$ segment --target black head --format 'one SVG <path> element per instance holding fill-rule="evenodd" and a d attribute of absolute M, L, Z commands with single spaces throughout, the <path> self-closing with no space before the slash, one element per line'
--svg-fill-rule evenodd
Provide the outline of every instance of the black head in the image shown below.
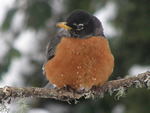
<path fill-rule="evenodd" d="M 91 36 L 104 36 L 103 31 L 103 29 L 100 21 L 94 16 L 82 10 L 76 10 L 72 12 L 67 19 L 65 25 L 67 27 L 66 29 L 68 30 L 71 36 L 71 37 L 80 38 L 87 38 Z M 69 30 L 68 28 L 69 27 Z"/>

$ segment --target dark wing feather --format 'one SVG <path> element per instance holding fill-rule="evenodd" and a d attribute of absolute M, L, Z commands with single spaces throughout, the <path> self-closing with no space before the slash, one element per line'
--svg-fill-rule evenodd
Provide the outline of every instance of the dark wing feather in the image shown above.
<path fill-rule="evenodd" d="M 69 37 L 69 35 L 68 31 L 64 30 L 60 32 L 52 38 L 52 39 L 48 44 L 46 48 L 46 60 L 45 61 L 42 70 L 43 68 L 43 74 L 45 74 L 44 69 L 45 65 L 47 62 L 47 61 L 51 60 L 54 56 L 57 45 L 61 42 L 62 37 Z"/>

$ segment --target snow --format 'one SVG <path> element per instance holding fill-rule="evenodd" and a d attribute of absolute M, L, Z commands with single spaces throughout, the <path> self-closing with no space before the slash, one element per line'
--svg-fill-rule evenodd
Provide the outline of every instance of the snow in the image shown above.
<path fill-rule="evenodd" d="M 6 15 L 6 13 L 9 9 L 13 7 L 13 4 L 15 0 L 0 0 L 0 26 L 1 26 Z"/>
<path fill-rule="evenodd" d="M 65 11 L 64 7 L 65 3 L 64 5 L 64 0 L 55 0 L 50 2 L 53 2 L 50 4 L 53 10 L 53 13 L 58 14 L 63 13 Z M 52 6 L 52 4 L 53 4 L 53 5 Z M 62 6 L 62 4 L 63 4 L 63 5 Z"/>
<path fill-rule="evenodd" d="M 50 113 L 69 113 L 70 111 L 69 106 L 65 104 L 57 103 L 48 103 L 45 107 L 49 112 Z M 35 111 L 34 113 L 36 113 Z"/>
<path fill-rule="evenodd" d="M 40 108 L 38 109 L 33 109 L 28 112 L 29 113 L 51 113 L 51 112 Z"/>
<path fill-rule="evenodd" d="M 23 57 L 19 58 L 15 58 L 13 59 L 11 64 L 10 65 L 9 69 L 8 69 L 9 71 L 2 76 L 2 81 L 0 82 L 0 86 L 3 87 L 6 85 L 11 86 L 24 86 L 24 81 L 22 76 L 21 75 L 29 73 L 33 71 L 34 70 L 34 66 L 33 68 L 30 63 L 26 57 Z"/>
<path fill-rule="evenodd" d="M 23 31 L 18 37 L 14 43 L 14 47 L 18 50 L 20 50 L 18 51 L 22 53 L 21 54 L 25 55 L 26 54 L 30 54 L 35 53 L 33 52 L 37 49 L 35 49 L 37 46 L 38 45 L 36 35 L 36 31 L 31 29 L 26 29 L 28 30 Z"/>
<path fill-rule="evenodd" d="M 0 82 L 0 86 L 3 87 L 6 85 L 15 86 L 21 85 L 22 87 L 23 83 L 23 80 L 21 78 L 23 77 L 20 76 L 20 72 L 19 67 L 21 67 L 19 63 L 19 60 L 17 59 L 13 59 L 11 64 L 8 70 L 10 70 L 2 76 L 2 82 Z"/>
<path fill-rule="evenodd" d="M 148 66 L 144 66 L 136 64 L 134 65 L 130 68 L 128 72 L 130 76 L 131 75 L 136 75 L 150 70 L 150 65 Z"/>
<path fill-rule="evenodd" d="M 10 32 L 4 33 L 0 30 L 0 46 L 1 44 L 0 58 L 1 60 L 4 56 L 5 57 L 6 54 L 9 50 L 9 45 L 8 44 L 11 40 L 12 42 L 11 37 L 12 37 Z M 6 16 L 6 12 L 11 8 L 13 7 L 13 4 L 15 0 L 0 0 L 0 27 L 1 27 L 4 20 Z M 0 60 L 0 63 L 4 62 Z M 2 38 L 5 37 L 7 38 Z"/>
<path fill-rule="evenodd" d="M 1 40 L 0 38 L 0 44 L 1 48 L 0 53 L 0 59 L 1 59 L 4 58 L 6 54 L 9 50 L 8 43 L 7 45 L 6 39 L 2 38 Z M 4 63 L 2 62 L 4 61 L 0 60 L 0 63 Z M 1 36 L 1 35 L 0 34 L 0 36 Z"/>
<path fill-rule="evenodd" d="M 113 113 L 125 113 L 125 106 L 121 104 L 116 105 L 113 109 L 112 112 Z"/>
<path fill-rule="evenodd" d="M 108 37 L 112 37 L 117 35 L 118 33 L 114 27 L 109 23 L 109 21 L 114 19 L 116 15 L 117 7 L 115 4 L 116 3 L 110 2 L 109 1 L 106 5 L 106 6 L 99 10 L 94 13 L 94 14 L 102 23 L 104 31 L 105 36 Z"/>
<path fill-rule="evenodd" d="M 11 29 L 16 32 L 19 31 L 20 31 L 24 28 L 25 14 L 21 11 L 17 11 L 19 12 L 16 12 L 12 20 Z"/>
<path fill-rule="evenodd" d="M 3 59 L 10 49 L 11 46 L 13 41 L 13 36 L 11 31 L 9 29 L 8 32 L 1 32 L 0 30 L 0 47 L 1 45 L 0 50 L 0 59 Z M 3 63 L 3 60 L 0 60 L 0 63 Z"/>

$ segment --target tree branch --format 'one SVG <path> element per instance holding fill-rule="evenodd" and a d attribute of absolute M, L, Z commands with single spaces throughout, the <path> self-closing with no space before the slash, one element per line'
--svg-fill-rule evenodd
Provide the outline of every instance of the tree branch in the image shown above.
<path fill-rule="evenodd" d="M 52 98 L 63 101 L 67 101 L 79 99 L 84 96 L 86 99 L 89 98 L 93 97 L 94 95 L 98 96 L 103 97 L 104 94 L 108 93 L 112 94 L 114 91 L 118 91 L 118 93 L 116 95 L 117 97 L 124 96 L 125 92 L 124 91 L 128 89 L 130 87 L 139 88 L 148 87 L 149 90 L 150 86 L 150 71 L 147 71 L 147 72 L 140 74 L 139 74 L 136 76 L 127 77 L 122 79 L 117 80 L 113 80 L 105 83 L 103 86 L 93 87 L 91 90 L 87 91 L 74 91 L 74 90 L 70 88 L 56 89 L 49 89 L 34 87 L 17 87 L 5 86 L 4 88 L 0 88 L 0 102 L 3 100 L 8 100 L 8 103 L 11 99 L 12 98 L 19 98 L 30 97 L 47 98 Z"/>

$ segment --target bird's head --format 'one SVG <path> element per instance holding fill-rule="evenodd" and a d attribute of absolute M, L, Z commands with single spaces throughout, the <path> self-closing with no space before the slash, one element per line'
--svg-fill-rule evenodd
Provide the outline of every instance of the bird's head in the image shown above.
<path fill-rule="evenodd" d="M 87 38 L 93 36 L 104 36 L 103 31 L 103 29 L 100 21 L 94 16 L 82 10 L 76 10 L 72 12 L 67 19 L 66 22 L 61 22 L 56 25 L 59 27 L 61 27 L 69 31 L 71 37 L 80 38 Z"/>

